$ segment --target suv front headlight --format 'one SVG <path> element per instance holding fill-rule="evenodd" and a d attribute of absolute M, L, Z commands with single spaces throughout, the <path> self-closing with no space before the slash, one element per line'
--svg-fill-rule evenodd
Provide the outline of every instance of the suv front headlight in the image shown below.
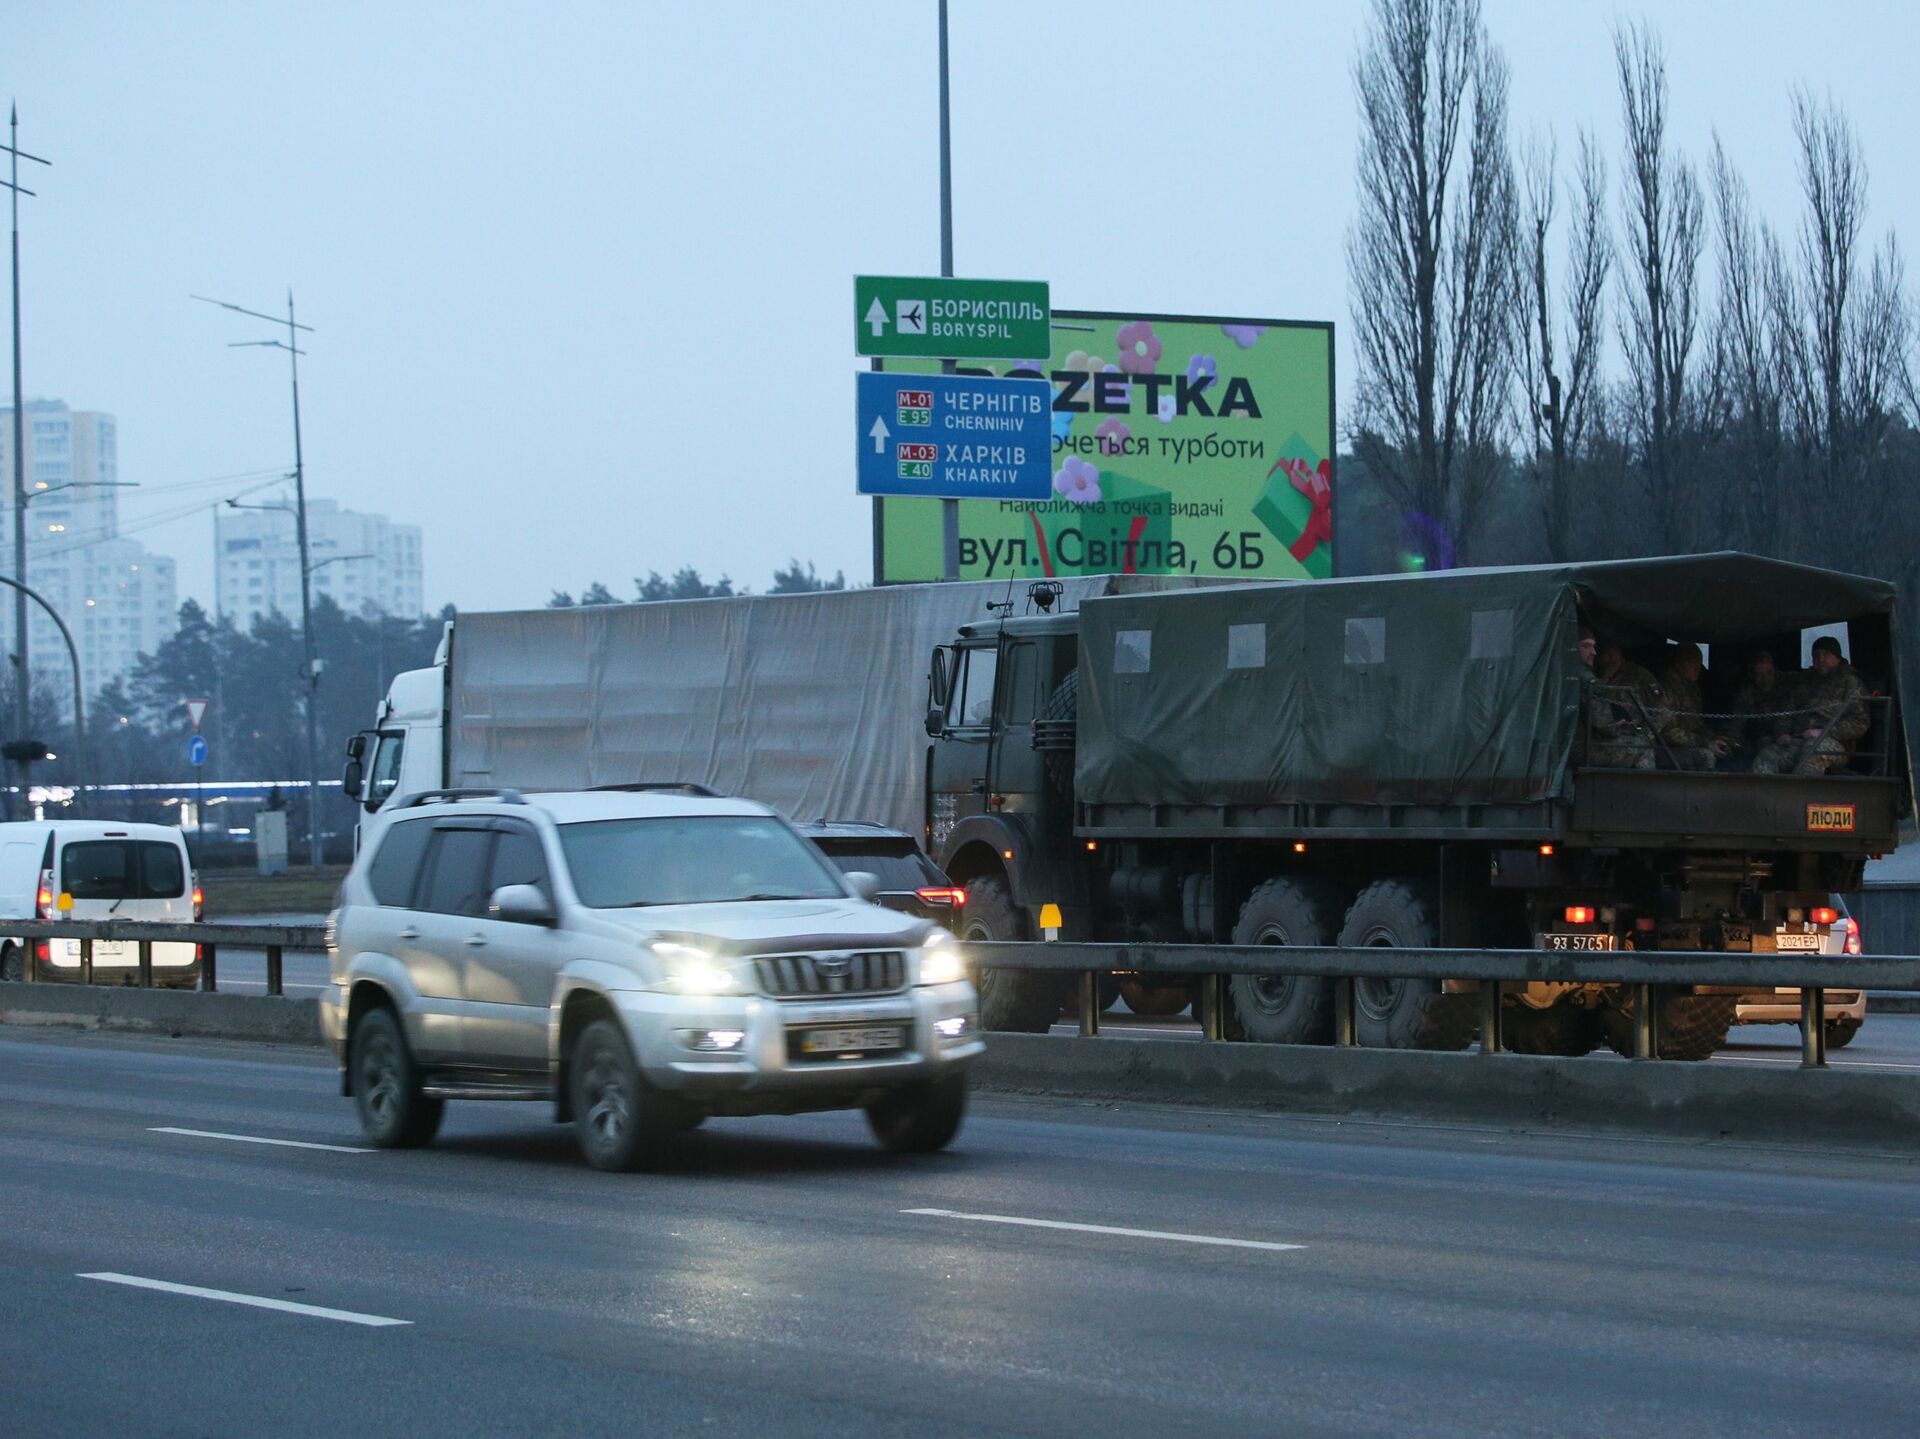
<path fill-rule="evenodd" d="M 967 980 L 968 976 L 959 946 L 948 931 L 936 929 L 923 942 L 920 955 L 918 984 L 925 986 L 950 984 Z"/>
<path fill-rule="evenodd" d="M 686 995 L 715 996 L 739 992 L 741 987 L 738 977 L 733 971 L 722 966 L 714 955 L 704 949 L 675 941 L 653 941 L 649 947 L 654 955 L 662 960 L 665 971 L 665 987 Z"/>

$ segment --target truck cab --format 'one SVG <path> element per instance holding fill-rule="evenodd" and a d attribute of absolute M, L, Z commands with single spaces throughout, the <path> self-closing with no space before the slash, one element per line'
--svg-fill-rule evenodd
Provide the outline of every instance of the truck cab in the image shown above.
<path fill-rule="evenodd" d="M 440 662 L 432 668 L 403 672 L 394 677 L 373 728 L 358 732 L 347 741 L 342 790 L 360 809 L 355 845 L 368 822 L 394 794 L 418 793 L 443 787 L 443 744 L 446 666 Z"/>

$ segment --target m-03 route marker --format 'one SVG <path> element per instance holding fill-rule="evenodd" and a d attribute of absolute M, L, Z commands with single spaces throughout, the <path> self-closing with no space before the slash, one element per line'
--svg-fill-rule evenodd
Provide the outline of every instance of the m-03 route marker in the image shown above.
<path fill-rule="evenodd" d="M 1049 286 L 1046 282 L 873 276 L 855 276 L 856 354 L 865 357 L 956 359 L 1046 358 L 1052 351 Z"/>
<path fill-rule="evenodd" d="M 962 499 L 1044 500 L 1052 491 L 1052 385 L 1046 380 L 870 372 L 857 374 L 857 489 L 860 494 Z"/>

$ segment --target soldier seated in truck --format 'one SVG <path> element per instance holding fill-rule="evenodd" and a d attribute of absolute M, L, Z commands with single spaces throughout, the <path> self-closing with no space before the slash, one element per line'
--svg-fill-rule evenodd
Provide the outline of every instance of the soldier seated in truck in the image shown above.
<path fill-rule="evenodd" d="M 1671 653 L 1660 681 L 1664 695 L 1659 736 L 1677 769 L 1711 770 L 1729 749 L 1726 741 L 1708 730 L 1700 682 L 1703 672 L 1703 655 L 1698 645 L 1689 642 L 1680 644 Z"/>
<path fill-rule="evenodd" d="M 1770 650 L 1758 649 L 1748 659 L 1747 676 L 1736 691 L 1728 711 L 1718 724 L 1716 739 L 1724 759 L 1723 768 L 1749 770 L 1755 758 L 1783 729 L 1791 703 L 1788 684 L 1780 675 Z"/>
<path fill-rule="evenodd" d="M 1823 635 L 1812 645 L 1812 668 L 1795 688 L 1792 718 L 1754 758 L 1753 773 L 1820 775 L 1847 763 L 1871 722 L 1866 685 L 1843 656 L 1838 639 Z"/>
<path fill-rule="evenodd" d="M 1580 658 L 1595 672 L 1587 703 L 1587 762 L 1594 767 L 1648 769 L 1655 767 L 1651 710 L 1664 704 L 1661 689 L 1650 673 L 1627 658 L 1618 640 L 1596 641 L 1592 631 L 1581 630 Z"/>

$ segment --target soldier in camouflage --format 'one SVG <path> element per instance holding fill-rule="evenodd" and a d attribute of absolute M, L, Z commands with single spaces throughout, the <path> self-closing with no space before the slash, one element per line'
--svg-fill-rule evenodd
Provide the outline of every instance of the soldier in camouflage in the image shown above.
<path fill-rule="evenodd" d="M 1725 741 L 1711 733 L 1705 717 L 1700 682 L 1703 670 L 1703 657 L 1698 645 L 1683 642 L 1671 654 L 1660 681 L 1665 699 L 1662 713 L 1657 716 L 1660 737 L 1680 769 L 1711 770 L 1728 748 Z"/>
<path fill-rule="evenodd" d="M 1734 696 L 1731 716 L 1723 720 L 1718 727 L 1718 738 L 1725 747 L 1720 752 L 1728 757 L 1735 767 L 1750 765 L 1755 756 L 1783 729 L 1787 719 L 1782 714 L 1792 706 L 1787 685 L 1781 680 L 1771 653 L 1763 648 L 1750 657 L 1747 677 Z"/>
<path fill-rule="evenodd" d="M 1597 767 L 1651 769 L 1655 763 L 1649 712 L 1664 703 L 1660 687 L 1648 671 L 1627 659 L 1621 646 L 1613 640 L 1598 644 L 1591 631 L 1582 631 L 1580 651 L 1583 662 L 1595 670 L 1587 706 L 1587 762 Z"/>
<path fill-rule="evenodd" d="M 1794 696 L 1791 729 L 1777 734 L 1754 758 L 1754 773 L 1820 775 L 1846 762 L 1871 723 L 1865 685 L 1843 656 L 1837 640 L 1823 635 L 1812 646 L 1813 669 L 1803 676 Z"/>

